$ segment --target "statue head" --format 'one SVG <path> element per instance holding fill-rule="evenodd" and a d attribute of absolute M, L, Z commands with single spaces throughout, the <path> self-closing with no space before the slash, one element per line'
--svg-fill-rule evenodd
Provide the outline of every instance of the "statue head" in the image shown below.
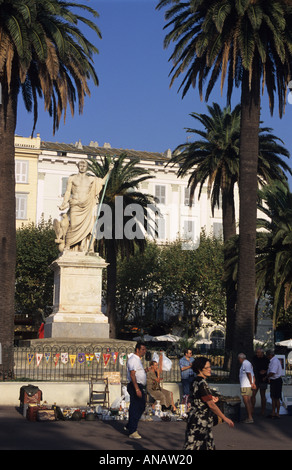
<path fill-rule="evenodd" d="M 88 164 L 87 164 L 86 160 L 83 160 L 79 161 L 77 165 L 80 173 L 84 173 L 86 172 L 88 168 Z"/>

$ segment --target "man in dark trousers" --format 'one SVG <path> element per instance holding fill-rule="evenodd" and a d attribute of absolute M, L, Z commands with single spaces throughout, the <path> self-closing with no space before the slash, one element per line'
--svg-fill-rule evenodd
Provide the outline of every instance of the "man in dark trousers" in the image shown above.
<path fill-rule="evenodd" d="M 147 377 L 141 359 L 146 353 L 146 347 L 144 343 L 138 342 L 135 348 L 135 353 L 130 356 L 127 363 L 127 383 L 128 381 L 127 389 L 130 396 L 129 417 L 129 421 L 126 427 L 129 433 L 129 437 L 135 439 L 140 439 L 141 435 L 137 432 L 138 423 L 145 409 L 146 403 L 146 387 Z"/>
<path fill-rule="evenodd" d="M 253 391 L 252 402 L 253 409 L 255 408 L 256 398 L 257 392 L 260 391 L 261 407 L 261 414 L 264 415 L 266 410 L 266 392 L 268 384 L 266 379 L 267 375 L 267 372 L 270 360 L 265 356 L 264 351 L 260 348 L 256 348 L 256 354 L 251 362 L 254 370 L 256 387 Z"/>
<path fill-rule="evenodd" d="M 192 349 L 188 348 L 184 350 L 184 356 L 180 359 L 179 363 L 181 374 L 182 391 L 183 399 L 183 403 L 186 404 L 188 403 L 189 396 L 192 390 L 192 386 L 194 381 L 195 375 L 194 370 L 193 372 L 192 366 L 194 359 L 192 356 Z"/>

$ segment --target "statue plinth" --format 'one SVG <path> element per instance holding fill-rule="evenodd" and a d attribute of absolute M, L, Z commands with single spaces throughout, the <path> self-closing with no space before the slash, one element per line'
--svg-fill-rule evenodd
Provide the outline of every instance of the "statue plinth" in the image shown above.
<path fill-rule="evenodd" d="M 108 264 L 96 253 L 75 252 L 69 250 L 64 252 L 61 256 L 52 263 L 51 267 L 54 271 L 54 299 L 53 312 L 46 320 L 44 331 L 44 338 L 78 338 L 82 339 L 91 338 L 109 338 L 109 329 L 108 318 L 101 312 L 102 286 L 102 271 Z"/>

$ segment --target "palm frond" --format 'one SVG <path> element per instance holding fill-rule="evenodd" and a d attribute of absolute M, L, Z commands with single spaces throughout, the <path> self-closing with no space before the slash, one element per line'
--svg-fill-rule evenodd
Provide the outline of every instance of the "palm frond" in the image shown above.
<path fill-rule="evenodd" d="M 91 20 L 90 16 L 97 18 L 98 14 L 94 9 L 81 3 L 69 2 L 58 0 L 17 0 L 13 1 L 1 1 L 0 6 L 0 73 L 8 85 L 7 91 L 13 93 L 16 100 L 21 83 L 24 91 L 30 87 L 34 103 L 34 110 L 37 109 L 36 101 L 40 98 L 44 98 L 45 108 L 53 118 L 53 128 L 54 132 L 59 126 L 62 114 L 66 120 L 66 110 L 68 104 L 74 115 L 76 100 L 78 103 L 78 111 L 82 114 L 85 96 L 90 95 L 89 80 L 92 80 L 94 85 L 98 86 L 98 78 L 93 65 L 93 55 L 98 53 L 98 49 L 79 28 L 79 24 L 83 23 L 88 27 L 101 39 L 101 34 L 96 22 Z M 31 100 L 28 95 L 25 101 L 28 112 L 32 110 Z M 86 18 L 79 14 L 78 10 L 86 11 Z M 14 89 L 10 90 L 13 73 Z M 37 115 L 35 111 L 33 129 L 36 123 Z"/>

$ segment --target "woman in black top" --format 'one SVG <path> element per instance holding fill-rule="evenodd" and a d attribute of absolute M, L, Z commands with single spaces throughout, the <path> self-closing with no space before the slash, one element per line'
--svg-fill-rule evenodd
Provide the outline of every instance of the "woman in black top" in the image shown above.
<path fill-rule="evenodd" d="M 214 423 L 214 419 L 217 415 L 223 421 L 227 423 L 230 427 L 234 427 L 233 421 L 226 417 L 221 411 L 216 404 L 218 397 L 213 396 L 207 384 L 206 380 L 211 374 L 211 368 L 209 360 L 204 357 L 197 357 L 193 363 L 193 370 L 197 375 L 195 378 L 193 385 L 193 392 L 191 396 L 191 406 L 189 410 L 185 439 L 184 450 L 215 450 L 212 429 Z"/>

